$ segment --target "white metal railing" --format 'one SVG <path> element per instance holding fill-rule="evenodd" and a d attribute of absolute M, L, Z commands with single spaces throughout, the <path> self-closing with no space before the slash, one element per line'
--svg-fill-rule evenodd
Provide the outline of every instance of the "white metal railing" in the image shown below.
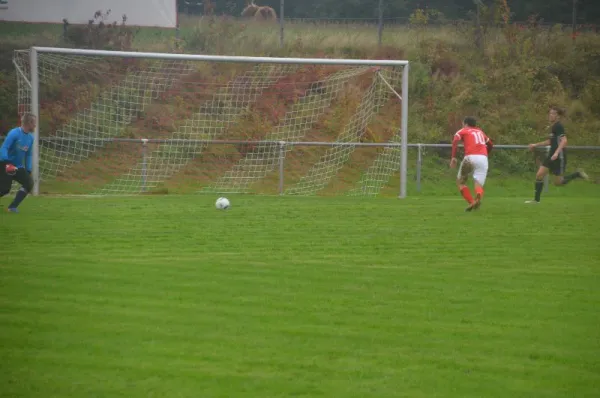
<path fill-rule="evenodd" d="M 279 147 L 279 161 L 278 165 L 279 181 L 279 193 L 283 194 L 284 180 L 284 168 L 287 148 L 292 147 L 345 147 L 358 147 L 401 148 L 403 144 L 390 142 L 384 143 L 338 142 L 303 141 L 258 141 L 236 140 L 204 140 L 182 139 L 124 138 L 88 138 L 40 137 L 41 143 L 52 143 L 57 144 L 74 141 L 86 143 L 104 144 L 111 143 L 129 143 L 142 145 L 142 186 L 146 187 L 146 167 L 148 163 L 148 144 L 157 144 L 220 145 L 271 145 Z M 423 160 L 423 150 L 429 148 L 450 149 L 453 145 L 442 143 L 408 143 L 407 148 L 417 148 L 417 154 L 415 166 L 415 179 L 417 192 L 421 192 L 421 183 Z M 529 145 L 507 145 L 499 144 L 494 146 L 494 150 L 527 150 Z M 600 151 L 600 146 L 569 146 L 568 149 L 578 151 L 584 150 L 591 151 Z M 548 184 L 548 178 L 546 177 L 545 184 L 547 190 Z"/>

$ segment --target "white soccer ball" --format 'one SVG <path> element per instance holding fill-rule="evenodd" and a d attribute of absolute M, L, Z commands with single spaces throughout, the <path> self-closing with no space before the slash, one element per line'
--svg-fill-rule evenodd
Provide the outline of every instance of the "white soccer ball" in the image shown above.
<path fill-rule="evenodd" d="M 230 207 L 230 203 L 228 199 L 224 197 L 221 197 L 217 199 L 215 205 L 217 209 L 221 210 L 225 210 L 229 208 Z"/>

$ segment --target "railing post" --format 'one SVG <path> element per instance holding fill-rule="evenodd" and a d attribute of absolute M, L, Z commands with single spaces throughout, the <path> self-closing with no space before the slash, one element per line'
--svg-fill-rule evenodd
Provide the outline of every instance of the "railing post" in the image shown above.
<path fill-rule="evenodd" d="M 383 24 L 383 0 L 379 0 L 378 9 L 378 45 L 381 46 L 382 44 Z"/>
<path fill-rule="evenodd" d="M 283 48 L 284 44 L 284 8 L 285 10 L 284 0 L 280 0 L 280 48 Z"/>
<path fill-rule="evenodd" d="M 147 149 L 148 139 L 143 138 L 142 140 L 141 138 L 142 146 L 142 192 L 146 192 L 147 186 Z"/>
<path fill-rule="evenodd" d="M 421 192 L 421 177 L 422 157 L 422 146 L 421 144 L 417 144 L 418 153 L 417 155 L 416 176 L 416 186 L 417 192 Z"/>
<path fill-rule="evenodd" d="M 279 188 L 278 186 L 279 195 L 283 195 L 284 183 L 284 164 L 285 156 L 286 142 L 284 141 L 279 141 Z"/>
<path fill-rule="evenodd" d="M 544 178 L 544 192 L 548 192 L 549 188 L 549 176 L 547 173 Z M 549 156 L 551 147 L 550 146 L 546 146 L 546 151 L 547 155 L 545 156 Z"/>

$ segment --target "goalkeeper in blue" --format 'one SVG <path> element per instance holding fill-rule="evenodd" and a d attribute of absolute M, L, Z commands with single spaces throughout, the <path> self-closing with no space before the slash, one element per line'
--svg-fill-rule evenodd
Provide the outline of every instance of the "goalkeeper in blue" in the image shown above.
<path fill-rule="evenodd" d="M 31 176 L 32 164 L 32 160 L 33 132 L 36 126 L 36 116 L 30 113 L 25 113 L 22 117 L 22 123 L 21 127 L 14 128 L 9 132 L 0 148 L 0 198 L 6 195 L 10 192 L 13 181 L 17 181 L 21 186 L 12 202 L 8 206 L 7 211 L 17 213 L 17 208 L 33 188 L 33 180 Z"/>

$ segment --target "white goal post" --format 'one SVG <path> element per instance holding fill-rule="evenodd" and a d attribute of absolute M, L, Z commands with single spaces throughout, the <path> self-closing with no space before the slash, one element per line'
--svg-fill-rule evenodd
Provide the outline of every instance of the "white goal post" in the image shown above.
<path fill-rule="evenodd" d="M 235 189 L 245 193 L 247 182 L 266 175 L 279 165 L 278 159 L 286 154 L 281 143 L 302 141 L 326 113 L 326 109 L 340 97 L 350 81 L 363 86 L 363 92 L 355 93 L 357 100 L 346 107 L 354 110 L 340 124 L 339 133 L 327 150 L 296 186 L 288 190 L 290 194 L 314 193 L 317 188 L 306 188 L 307 184 L 325 184 L 348 160 L 355 147 L 360 145 L 364 132 L 387 101 L 396 100 L 398 123 L 393 137 L 386 137 L 381 146 L 387 142 L 395 154 L 382 160 L 376 159 L 370 169 L 380 167 L 385 162 L 387 176 L 399 172 L 399 198 L 407 197 L 408 106 L 409 60 L 298 58 L 233 56 L 92 50 L 44 47 L 32 47 L 15 58 L 19 87 L 19 112 L 30 110 L 39 118 L 34 135 L 33 160 L 34 195 L 40 195 L 40 181 L 46 181 L 84 159 L 91 157 L 108 142 L 135 137 L 143 143 L 144 150 L 154 150 L 151 156 L 144 155 L 144 163 L 133 167 L 126 176 L 108 184 L 103 193 L 131 193 L 124 186 L 137 184 L 142 168 L 145 180 L 149 167 L 165 170 L 161 178 L 168 179 L 168 175 L 182 169 L 184 164 L 202 152 L 197 141 L 219 140 L 226 129 L 242 126 L 251 118 L 248 111 L 266 90 L 287 90 L 285 79 L 292 73 L 305 84 L 300 95 L 290 91 L 294 103 L 281 111 L 281 116 L 271 127 L 270 133 L 258 139 L 236 164 L 203 191 L 238 192 L 224 183 L 235 179 Z M 127 127 L 143 113 L 148 120 L 154 116 L 145 114 L 151 107 L 151 102 L 156 98 L 182 102 L 173 93 L 172 86 L 185 86 L 186 76 L 197 72 L 196 62 L 218 70 L 226 69 L 225 65 L 247 65 L 245 70 L 230 74 L 228 82 L 216 90 L 210 98 L 204 98 L 193 115 L 163 142 L 196 141 L 193 147 L 172 146 L 166 149 L 155 149 L 152 139 L 129 132 Z M 83 85 L 86 81 L 85 73 L 103 62 L 108 66 L 92 73 L 101 83 L 92 86 L 81 96 L 93 98 L 73 111 L 60 127 L 39 121 L 43 111 L 45 119 L 52 119 L 52 111 L 42 109 L 53 97 L 43 84 L 56 85 L 55 77 L 62 76 L 57 82 L 68 81 L 69 68 L 75 68 Z M 111 80 L 115 61 L 137 63 L 117 79 Z M 324 72 L 310 70 L 316 77 L 308 77 L 305 68 L 332 68 Z M 60 110 L 82 101 L 73 97 Z M 109 94 L 102 94 L 102 84 L 110 86 Z M 122 102 L 136 103 L 131 109 Z M 197 84 L 181 90 L 193 91 Z M 105 83 L 100 80 L 104 72 L 107 77 Z M 373 171 L 363 170 L 363 178 Z M 278 108 L 277 101 L 269 106 Z M 202 81 L 207 86 L 215 84 Z M 50 142 L 45 148 L 41 143 Z"/>

